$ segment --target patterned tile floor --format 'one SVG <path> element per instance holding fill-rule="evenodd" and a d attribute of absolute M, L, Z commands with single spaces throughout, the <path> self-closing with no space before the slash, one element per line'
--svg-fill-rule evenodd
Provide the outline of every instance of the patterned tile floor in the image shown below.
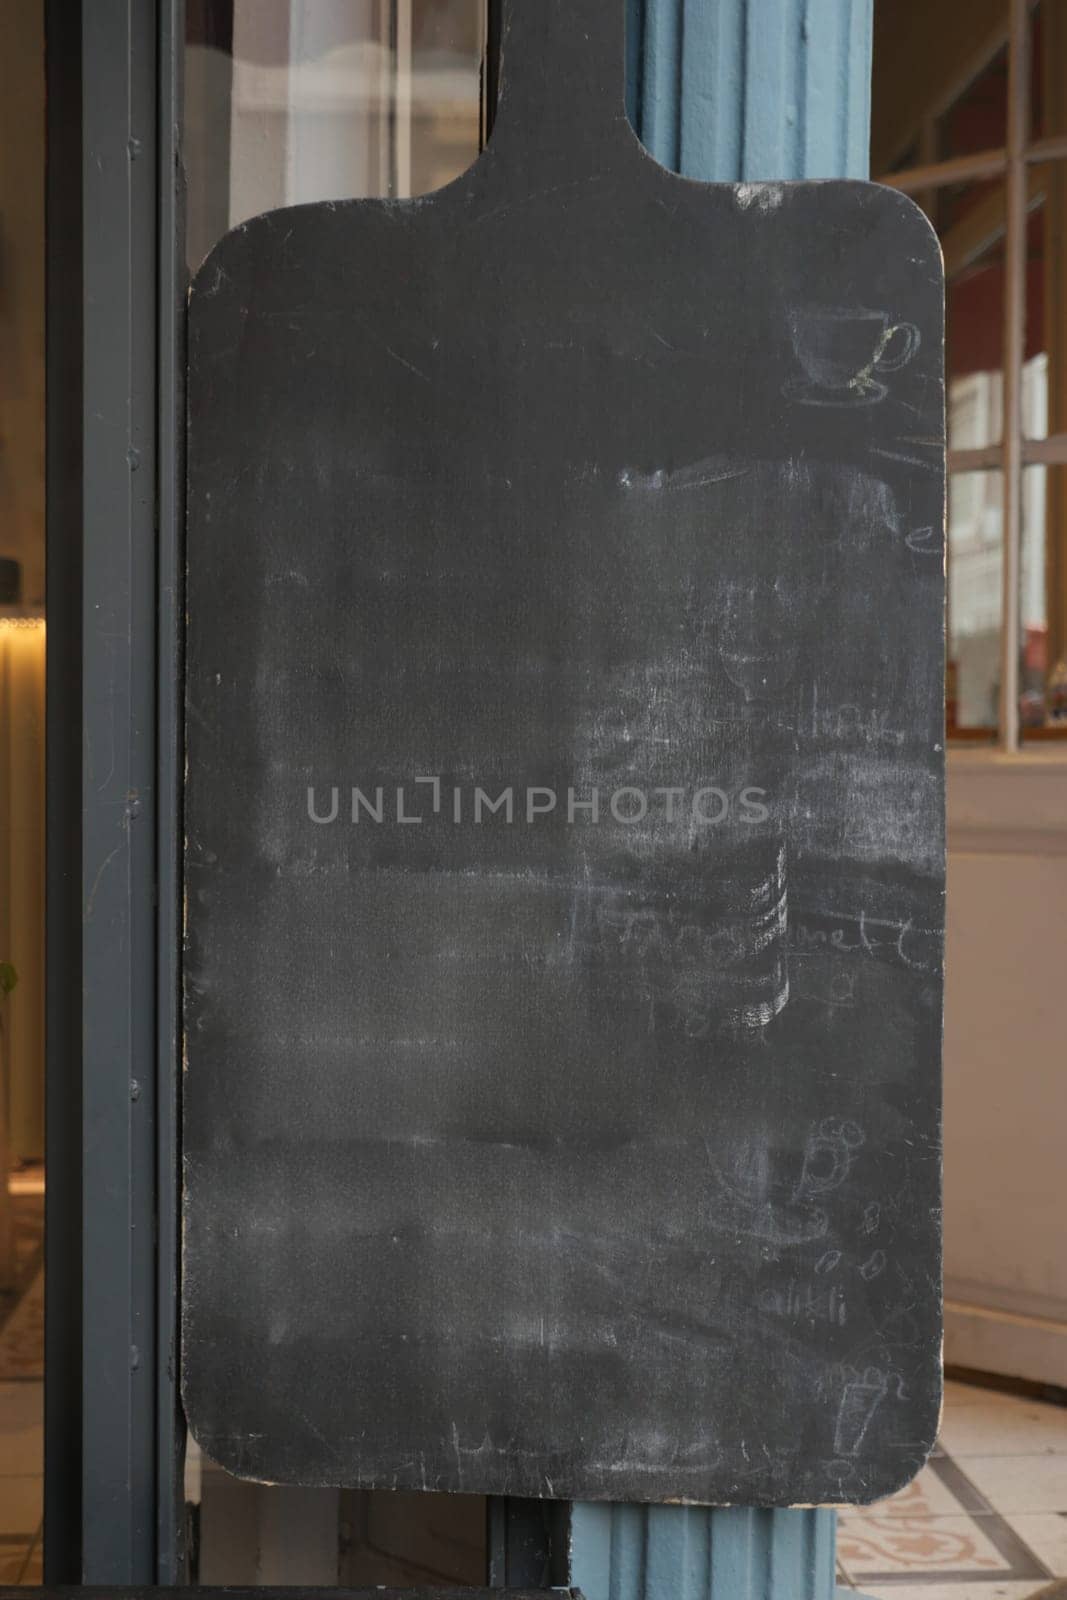
<path fill-rule="evenodd" d="M 945 1408 L 937 1453 L 916 1480 L 897 1495 L 872 1507 L 843 1512 L 839 1518 L 838 1556 L 845 1596 L 850 1588 L 875 1600 L 1024 1600 L 1043 1593 L 1067 1595 L 1054 1580 L 1067 1578 L 1067 1408 L 950 1381 L 946 1387 Z"/>
<path fill-rule="evenodd" d="M 10 1191 L 15 1208 L 16 1292 L 0 1296 L 0 1584 L 41 1583 L 41 1537 L 43 1474 L 43 1385 L 41 1381 L 43 1349 L 43 1176 L 39 1168 L 12 1176 Z"/>

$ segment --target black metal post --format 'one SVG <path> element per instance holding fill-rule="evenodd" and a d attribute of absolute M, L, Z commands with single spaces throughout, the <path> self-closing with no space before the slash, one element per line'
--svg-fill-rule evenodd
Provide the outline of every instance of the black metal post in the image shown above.
<path fill-rule="evenodd" d="M 46 0 L 46 518 L 48 638 L 47 658 L 46 925 L 46 1253 L 44 1567 L 48 1584 L 74 1584 L 80 1579 L 81 1515 L 81 868 L 82 220 L 81 0 Z"/>
<path fill-rule="evenodd" d="M 185 1576 L 183 1468 L 185 1430 L 178 1385 L 178 1340 L 180 1153 L 180 963 L 182 908 L 181 876 L 183 557 L 184 497 L 184 337 L 187 278 L 184 243 L 184 186 L 181 156 L 185 14 L 184 0 L 158 0 L 158 359 L 157 752 L 156 837 L 157 927 L 156 1182 L 157 1216 L 156 1292 L 157 1296 L 156 1582 L 178 1584 Z"/>
<path fill-rule="evenodd" d="M 490 1496 L 487 1500 L 487 1520 L 488 1582 L 492 1588 L 507 1589 L 519 1588 L 548 1589 L 565 1586 L 569 1580 L 569 1546 L 570 1502 Z"/>
<path fill-rule="evenodd" d="M 82 14 L 84 241 L 82 768 L 82 1504 L 82 1582 L 149 1583 L 155 1579 L 157 1483 L 157 945 L 156 898 L 157 578 L 158 8 L 153 0 L 95 0 Z"/>

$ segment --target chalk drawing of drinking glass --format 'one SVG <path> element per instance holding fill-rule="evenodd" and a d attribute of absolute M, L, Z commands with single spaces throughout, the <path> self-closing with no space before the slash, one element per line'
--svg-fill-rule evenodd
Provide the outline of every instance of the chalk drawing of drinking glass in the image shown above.
<path fill-rule="evenodd" d="M 837 1456 L 852 1457 L 858 1454 L 876 1411 L 889 1392 L 889 1375 L 877 1367 L 871 1366 L 862 1373 L 854 1373 L 844 1385 L 835 1424 L 834 1448 Z"/>
<path fill-rule="evenodd" d="M 747 702 L 762 700 L 778 695 L 795 676 L 805 601 L 801 587 L 780 573 L 770 577 L 751 577 L 728 582 L 722 586 L 719 628 L 719 656 L 726 677 L 742 691 Z"/>
<path fill-rule="evenodd" d="M 719 1189 L 711 1220 L 726 1230 L 781 1246 L 796 1245 L 821 1238 L 828 1232 L 829 1219 L 823 1200 L 845 1182 L 865 1135 L 856 1123 L 830 1118 L 811 1127 L 802 1152 L 775 1146 L 768 1129 L 737 1140 L 726 1156 L 716 1156 L 708 1144 L 708 1155 Z"/>
<path fill-rule="evenodd" d="M 701 869 L 701 840 L 689 855 L 701 877 L 690 886 L 692 926 L 703 931 L 692 963 L 676 963 L 672 978 L 671 1002 L 682 1012 L 686 1034 L 692 1038 L 706 1037 L 714 1029 L 730 1028 L 750 1035 L 769 1026 L 788 1003 L 789 993 L 786 847 L 773 828 L 762 837 L 739 844 L 735 838 L 725 845 L 710 883 Z"/>
<path fill-rule="evenodd" d="M 755 462 L 743 478 L 722 485 L 717 495 L 717 522 L 726 534 L 725 557 L 705 621 L 709 640 L 713 638 L 724 673 L 749 702 L 766 701 L 780 694 L 794 680 L 803 640 L 818 612 L 819 599 L 833 565 L 845 508 L 839 505 L 844 488 L 835 471 L 811 467 L 800 459 Z M 812 528 L 819 529 L 819 553 L 815 559 L 802 533 Z"/>
<path fill-rule="evenodd" d="M 851 406 L 875 404 L 885 398 L 889 388 L 879 377 L 899 371 L 913 359 L 920 346 L 920 332 L 914 324 L 892 322 L 889 312 L 858 307 L 809 306 L 794 308 L 791 315 L 792 348 L 803 373 L 788 382 L 783 391 L 787 398 L 803 404 L 822 406 Z"/>

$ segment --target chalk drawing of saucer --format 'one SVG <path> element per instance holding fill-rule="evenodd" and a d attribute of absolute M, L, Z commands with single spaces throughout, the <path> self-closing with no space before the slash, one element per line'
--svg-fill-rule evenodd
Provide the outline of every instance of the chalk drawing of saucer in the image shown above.
<path fill-rule="evenodd" d="M 873 380 L 862 386 L 839 389 L 825 388 L 805 380 L 796 379 L 787 382 L 782 391 L 785 397 L 800 404 L 829 407 L 855 408 L 874 404 L 882 400 L 888 392 L 886 385 Z"/>

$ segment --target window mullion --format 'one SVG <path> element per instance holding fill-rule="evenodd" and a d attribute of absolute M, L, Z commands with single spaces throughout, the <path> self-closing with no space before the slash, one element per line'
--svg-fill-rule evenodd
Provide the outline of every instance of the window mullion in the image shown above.
<path fill-rule="evenodd" d="M 911 195 L 929 189 L 942 188 L 966 182 L 997 176 L 1005 170 L 1008 155 L 1004 148 L 994 148 L 988 150 L 934 162 L 882 175 L 877 181 Z"/>
<path fill-rule="evenodd" d="M 1023 465 L 1040 465 L 1045 466 L 1067 464 L 1067 433 L 1054 433 L 1045 438 L 1031 439 L 1024 439 L 1022 446 Z"/>
<path fill-rule="evenodd" d="M 1025 333 L 1027 181 L 1026 147 L 1030 118 L 1030 100 L 1028 70 L 1029 0 L 1009 0 L 1008 103 L 1005 180 L 1006 202 L 1005 280 L 1003 363 L 1003 473 L 1001 671 L 999 732 L 1001 748 L 1010 753 L 1019 749 L 1019 606 L 1022 466 L 1022 373 Z"/>
<path fill-rule="evenodd" d="M 1003 466 L 1003 446 L 999 442 L 983 446 L 949 449 L 947 456 L 947 465 L 949 473 L 967 473 L 980 471 L 1001 470 Z"/>
<path fill-rule="evenodd" d="M 1025 154 L 1026 161 L 1031 164 L 1040 164 L 1059 159 L 1067 158 L 1067 135 L 1062 134 L 1050 136 L 1036 140 L 1027 147 Z"/>

